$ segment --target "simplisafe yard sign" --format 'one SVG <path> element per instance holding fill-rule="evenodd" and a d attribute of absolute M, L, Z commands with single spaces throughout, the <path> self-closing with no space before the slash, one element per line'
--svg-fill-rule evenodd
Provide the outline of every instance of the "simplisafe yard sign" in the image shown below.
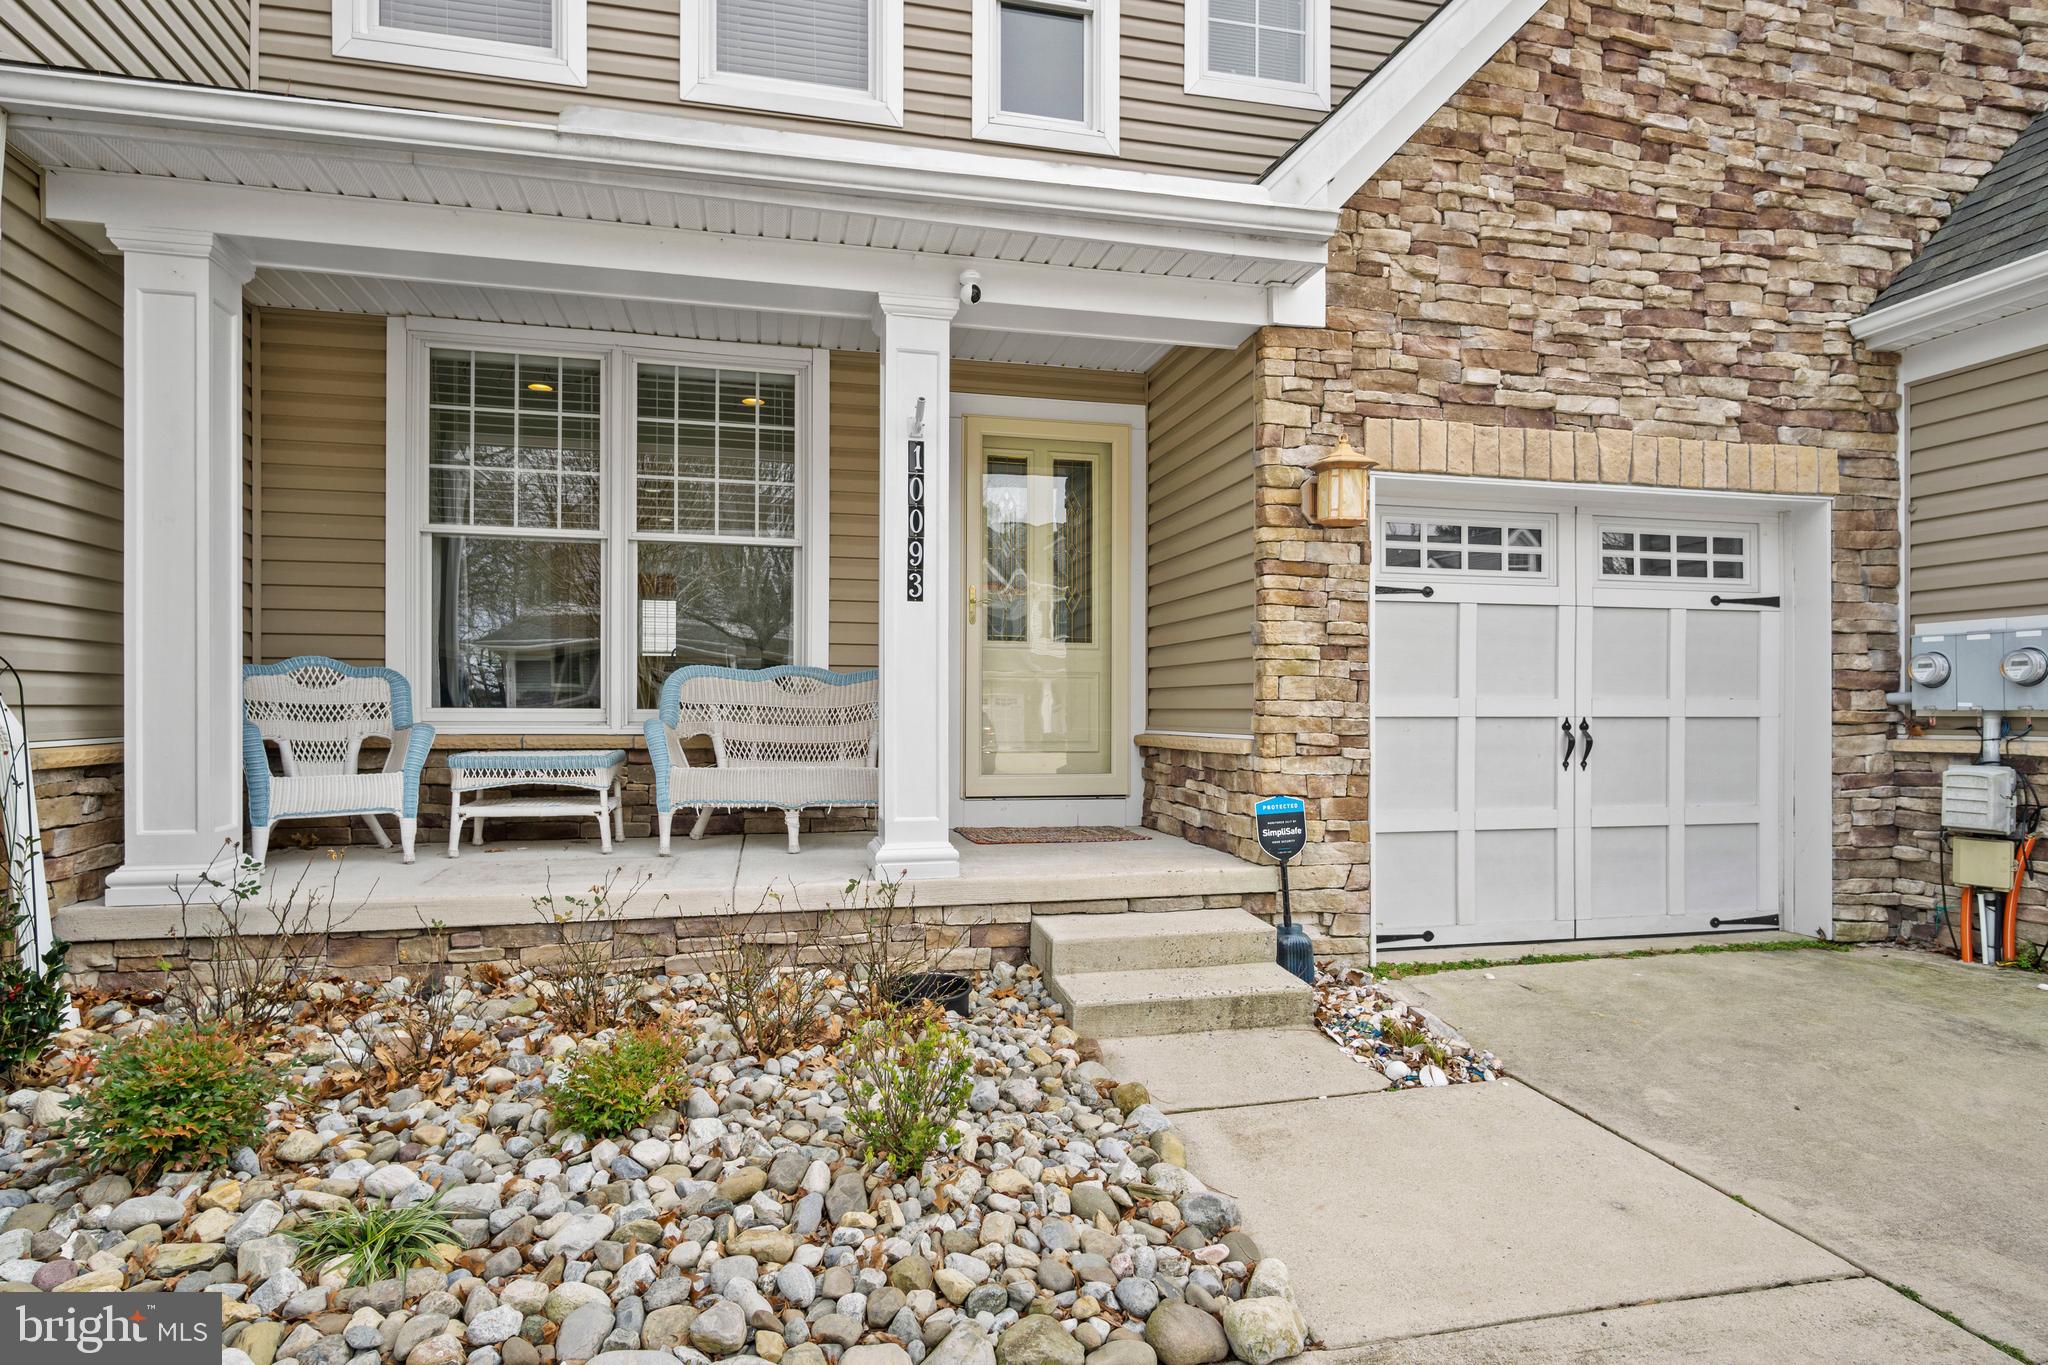
<path fill-rule="evenodd" d="M 1301 851 L 1306 840 L 1306 809 L 1303 800 L 1290 796 L 1274 796 L 1259 801 L 1255 806 L 1255 822 L 1258 841 L 1265 852 L 1283 864 Z"/>
<path fill-rule="evenodd" d="M 1280 966 L 1306 982 L 1313 983 L 1315 971 L 1311 945 L 1303 929 L 1292 921 L 1287 862 L 1304 848 L 1306 840 L 1306 809 L 1303 800 L 1290 796 L 1273 796 L 1257 802 L 1254 808 L 1256 834 L 1262 849 L 1280 864 L 1281 898 L 1283 921 L 1276 937 L 1276 960 Z"/>

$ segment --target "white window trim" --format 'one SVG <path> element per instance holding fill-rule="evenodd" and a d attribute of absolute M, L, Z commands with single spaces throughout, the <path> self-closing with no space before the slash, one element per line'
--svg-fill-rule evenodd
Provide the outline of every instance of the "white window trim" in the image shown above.
<path fill-rule="evenodd" d="M 681 97 L 683 101 L 835 120 L 901 127 L 904 122 L 904 0 L 871 0 L 870 89 L 859 92 L 789 80 L 721 72 L 716 68 L 716 0 L 681 0 Z"/>
<path fill-rule="evenodd" d="M 395 316 L 387 319 L 385 658 L 412 683 L 420 718 L 454 733 L 619 734 L 637 730 L 654 709 L 637 706 L 633 688 L 638 630 L 634 552 L 634 500 L 631 368 L 636 361 L 744 368 L 751 365 L 793 373 L 798 383 L 798 585 L 792 641 L 796 664 L 828 667 L 830 601 L 829 484 L 829 353 L 821 350 L 740 343 L 718 344 L 641 335 Z M 435 346 L 509 350 L 601 358 L 605 366 L 600 468 L 606 482 L 598 533 L 533 532 L 546 537 L 601 539 L 604 546 L 604 707 L 588 709 L 520 708 L 450 708 L 435 706 L 427 500 L 427 354 Z"/>
<path fill-rule="evenodd" d="M 1209 0 L 1187 0 L 1185 7 L 1185 92 L 1191 95 L 1319 111 L 1331 109 L 1330 42 L 1331 22 L 1329 0 L 1308 0 L 1305 63 L 1306 79 L 1302 82 L 1284 82 L 1238 75 L 1214 73 L 1208 70 Z"/>
<path fill-rule="evenodd" d="M 378 22 L 378 0 L 332 0 L 332 51 L 338 57 L 581 87 L 588 84 L 586 0 L 555 0 L 556 40 L 551 50 L 387 26 Z"/>
<path fill-rule="evenodd" d="M 1089 53 L 1090 70 L 1085 84 L 1093 116 L 1086 124 L 1003 112 L 998 107 L 997 84 L 999 65 L 997 52 L 1000 0 L 974 0 L 971 37 L 971 82 L 972 134 L 975 138 L 1080 153 L 1116 156 L 1119 151 L 1119 71 L 1121 50 L 1119 0 L 1032 0 L 1046 8 L 1092 13 L 1093 40 Z"/>

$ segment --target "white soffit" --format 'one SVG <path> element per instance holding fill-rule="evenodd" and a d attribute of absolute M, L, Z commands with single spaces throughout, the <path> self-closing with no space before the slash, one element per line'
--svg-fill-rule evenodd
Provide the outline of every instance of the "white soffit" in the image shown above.
<path fill-rule="evenodd" d="M 265 268 L 259 269 L 244 293 L 249 302 L 261 307 L 518 324 L 736 343 L 751 343 L 872 352 L 878 344 L 870 319 L 636 299 Z M 1078 338 L 955 327 L 952 334 L 955 359 L 1141 372 L 1156 364 L 1170 348 L 1159 344 L 1097 338 Z"/>
<path fill-rule="evenodd" d="M 781 240 L 1261 286 L 1299 283 L 1324 264 L 1334 212 L 1277 201 L 1261 186 L 964 153 L 881 147 L 851 139 L 785 134 L 682 118 L 577 117 L 571 110 L 560 127 L 20 68 L 0 70 L 0 105 L 10 110 L 10 138 L 43 167 Z"/>

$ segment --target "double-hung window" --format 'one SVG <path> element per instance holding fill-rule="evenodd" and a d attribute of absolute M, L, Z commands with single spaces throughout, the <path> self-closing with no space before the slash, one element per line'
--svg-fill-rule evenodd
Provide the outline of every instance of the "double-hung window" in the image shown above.
<path fill-rule="evenodd" d="M 1330 13 L 1328 0 L 1189 0 L 1185 8 L 1185 89 L 1189 94 L 1317 110 L 1330 109 L 1329 45 Z"/>
<path fill-rule="evenodd" d="M 586 0 L 333 0 L 333 54 L 342 57 L 577 86 L 587 85 Z"/>
<path fill-rule="evenodd" d="M 681 96 L 684 100 L 824 118 L 901 126 L 903 119 L 903 0 L 682 0 Z"/>
<path fill-rule="evenodd" d="M 806 499 L 822 499 L 822 454 L 813 454 L 816 353 L 779 347 L 726 347 L 488 325 L 401 322 L 391 375 L 399 432 L 386 499 L 389 522 L 388 655 L 417 685 L 432 717 L 452 725 L 621 729 L 652 708 L 668 674 L 691 663 L 747 668 L 823 661 L 825 527 Z"/>
<path fill-rule="evenodd" d="M 1069 151 L 1115 155 L 1118 147 L 1119 0 L 974 0 L 972 79 L 972 122 L 975 137 Z"/>

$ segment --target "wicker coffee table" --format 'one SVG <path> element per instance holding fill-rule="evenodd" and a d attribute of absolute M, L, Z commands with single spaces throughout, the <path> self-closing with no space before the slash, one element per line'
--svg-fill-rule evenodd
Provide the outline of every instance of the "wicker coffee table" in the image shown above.
<path fill-rule="evenodd" d="M 610 853 L 614 834 L 623 839 L 622 775 L 626 757 L 623 748 L 600 751 L 469 751 L 452 754 L 448 761 L 451 779 L 449 857 L 458 857 L 463 822 L 471 823 L 473 844 L 483 844 L 485 819 L 574 816 L 595 818 L 603 851 Z M 549 789 L 533 795 L 512 796 L 463 804 L 464 795 L 487 791 L 536 788 Z"/>

